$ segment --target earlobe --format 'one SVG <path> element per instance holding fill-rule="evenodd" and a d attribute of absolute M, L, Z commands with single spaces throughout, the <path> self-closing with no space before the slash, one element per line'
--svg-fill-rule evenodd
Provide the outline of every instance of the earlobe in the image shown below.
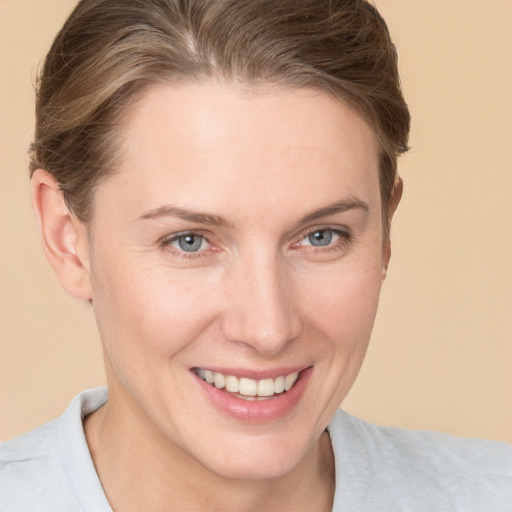
<path fill-rule="evenodd" d="M 31 180 L 32 192 L 32 202 L 39 226 L 44 252 L 64 289 L 77 298 L 89 301 L 92 297 L 90 279 L 89 250 L 86 226 L 69 212 L 59 185 L 53 176 L 45 170 L 39 169 L 34 172 Z"/>
<path fill-rule="evenodd" d="M 391 255 L 390 231 L 392 219 L 402 197 L 403 191 L 403 181 L 397 174 L 388 204 L 387 217 L 388 229 L 384 241 L 381 276 L 382 282 L 386 277 Z"/>

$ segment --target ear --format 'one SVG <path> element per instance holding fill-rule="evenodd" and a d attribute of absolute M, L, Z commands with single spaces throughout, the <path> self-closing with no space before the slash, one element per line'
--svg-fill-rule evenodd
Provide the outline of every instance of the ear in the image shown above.
<path fill-rule="evenodd" d="M 388 204 L 387 217 L 388 225 L 390 229 L 392 219 L 402 197 L 403 191 L 403 181 L 397 174 Z M 384 280 L 387 274 L 387 271 L 391 255 L 391 246 L 389 230 L 384 241 L 382 261 L 382 280 Z"/>
<path fill-rule="evenodd" d="M 46 256 L 64 289 L 75 297 L 84 300 L 92 299 L 89 258 L 89 246 L 86 226 L 69 212 L 59 185 L 53 176 L 45 170 L 39 169 L 34 172 L 31 180 L 32 194 L 32 201 L 39 227 L 44 251 Z"/>

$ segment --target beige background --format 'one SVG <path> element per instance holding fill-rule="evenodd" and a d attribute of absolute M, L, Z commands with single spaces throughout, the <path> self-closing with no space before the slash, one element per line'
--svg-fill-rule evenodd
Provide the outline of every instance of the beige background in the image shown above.
<path fill-rule="evenodd" d="M 393 229 L 393 257 L 369 353 L 360 377 L 344 405 L 348 411 L 378 423 L 512 441 L 512 62 L 512 0 L 377 0 L 400 50 L 404 89 L 413 115 L 412 151 L 400 161 L 406 192 Z M 70 0 L 0 0 L 0 281 L 0 440 L 19 434 L 60 414 L 74 395 L 82 389 L 104 383 L 99 341 L 88 306 L 67 298 L 44 260 L 29 202 L 26 149 L 30 140 L 33 122 L 33 88 L 31 83 L 52 37 L 75 2 Z"/>

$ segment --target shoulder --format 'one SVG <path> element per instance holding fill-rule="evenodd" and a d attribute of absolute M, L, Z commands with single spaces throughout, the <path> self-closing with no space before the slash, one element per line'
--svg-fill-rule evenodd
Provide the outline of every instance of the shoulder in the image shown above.
<path fill-rule="evenodd" d="M 52 448 L 55 442 L 55 436 L 56 430 L 55 421 L 54 421 L 41 426 L 34 430 L 28 433 L 15 438 L 6 442 L 0 443 L 0 467 L 2 468 L 11 463 L 21 462 L 44 457 Z"/>
<path fill-rule="evenodd" d="M 77 500 L 73 482 L 73 468 L 69 466 L 76 465 L 75 461 L 81 459 L 81 465 L 86 457 L 78 451 L 86 449 L 86 443 L 82 427 L 82 417 L 87 408 L 105 401 L 106 393 L 99 393 L 95 390 L 76 397 L 61 417 L 26 434 L 0 444 L 0 511 L 5 512 L 13 512 L 35 510 L 69 511 L 82 510 Z"/>
<path fill-rule="evenodd" d="M 15 511 L 32 510 L 42 506 L 47 500 L 45 496 L 50 493 L 57 499 L 57 494 L 64 496 L 64 500 L 52 500 L 52 506 L 61 506 L 55 510 L 64 510 L 64 506 L 70 510 L 74 510 L 69 498 L 65 499 L 66 493 L 61 490 L 67 486 L 66 472 L 59 455 L 57 437 L 58 419 L 33 431 L 4 443 L 0 444 L 0 487 L 2 491 L 0 495 L 0 510 L 7 512 Z M 60 488 L 60 493 L 54 492 Z"/>
<path fill-rule="evenodd" d="M 419 431 L 373 425 L 340 411 L 329 427 L 337 464 L 342 472 L 344 463 L 357 472 L 359 478 L 364 474 L 365 483 L 360 485 L 360 490 L 370 502 L 378 497 L 381 505 L 387 500 L 392 509 L 437 510 L 465 510 L 512 511 L 512 446 L 502 442 L 462 438 L 435 432 Z"/>
<path fill-rule="evenodd" d="M 349 425 L 364 443 L 369 453 L 382 456 L 391 465 L 396 464 L 400 465 L 413 459 L 416 465 L 421 462 L 425 465 L 448 467 L 467 473 L 490 474 L 512 476 L 512 445 L 503 442 L 459 437 L 437 432 L 378 426 L 356 418 L 342 411 L 333 424 L 340 425 L 344 423 Z"/>

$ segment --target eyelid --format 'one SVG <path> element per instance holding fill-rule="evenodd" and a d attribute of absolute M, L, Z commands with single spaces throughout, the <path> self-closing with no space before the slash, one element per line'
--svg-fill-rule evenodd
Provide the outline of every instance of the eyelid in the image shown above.
<path fill-rule="evenodd" d="M 306 237 L 317 231 L 325 230 L 329 230 L 338 235 L 339 235 L 341 240 L 347 241 L 352 238 L 352 232 L 348 227 L 344 226 L 322 225 L 318 225 L 310 227 L 303 230 L 292 239 L 295 240 L 291 243 L 292 248 L 298 248 L 299 246 L 303 246 L 301 243 Z M 327 248 L 332 247 L 336 245 L 336 242 L 324 247 Z M 322 249 L 322 246 L 312 246 L 316 249 Z"/>
<path fill-rule="evenodd" d="M 185 259 L 192 259 L 207 256 L 210 251 L 215 250 L 209 237 L 200 229 L 197 230 L 189 229 L 167 235 L 160 239 L 158 245 L 162 248 L 172 253 L 176 256 Z M 187 235 L 192 235 L 200 237 L 208 244 L 207 248 L 196 251 L 192 251 L 188 252 L 175 247 L 171 244 L 179 238 Z"/>
<path fill-rule="evenodd" d="M 316 249 L 320 249 L 332 247 L 337 245 L 338 241 L 344 237 L 339 231 L 327 228 L 319 230 L 315 230 L 311 232 L 307 235 L 301 239 L 301 243 L 303 246 L 310 247 L 310 246 Z M 325 245 L 319 244 L 321 245 L 316 245 L 312 243 L 311 238 L 314 234 L 321 232 L 328 232 L 331 237 L 329 241 Z"/>
<path fill-rule="evenodd" d="M 191 235 L 199 236 L 206 240 L 209 244 L 210 242 L 207 236 L 200 230 L 188 229 L 190 230 L 185 230 L 166 235 L 159 239 L 159 244 L 168 244 L 173 241 L 182 236 Z"/>

